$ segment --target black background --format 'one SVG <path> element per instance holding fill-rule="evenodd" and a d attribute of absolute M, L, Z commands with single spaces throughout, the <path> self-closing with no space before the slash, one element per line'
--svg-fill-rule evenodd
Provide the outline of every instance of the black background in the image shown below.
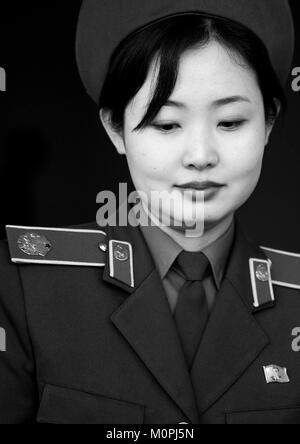
<path fill-rule="evenodd" d="M 40 226 L 60 226 L 73 225 L 95 220 L 97 208 L 95 195 L 102 190 L 118 191 L 118 183 L 130 181 L 125 158 L 117 155 L 101 127 L 96 107 L 86 94 L 77 72 L 74 51 L 75 31 L 81 0 L 73 0 L 12 2 L 13 9 L 1 12 L 0 66 L 5 67 L 7 75 L 7 91 L 0 94 L 1 121 L 0 188 L 1 194 L 0 237 L 5 237 L 4 224 Z M 298 140 L 300 93 L 293 92 L 291 87 L 292 75 L 287 90 L 289 108 L 286 116 L 281 118 L 274 132 L 265 158 L 263 172 L 259 185 L 251 198 L 238 213 L 239 217 L 249 234 L 262 245 L 291 251 L 300 252 L 300 148 Z M 300 20 L 300 0 L 290 0 L 295 19 L 297 43 L 293 67 L 300 66 L 300 30 L 296 23 Z"/>

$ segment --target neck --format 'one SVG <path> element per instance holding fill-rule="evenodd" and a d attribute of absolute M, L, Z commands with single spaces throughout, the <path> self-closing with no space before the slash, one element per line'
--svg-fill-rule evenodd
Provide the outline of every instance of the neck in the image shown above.
<path fill-rule="evenodd" d="M 186 251 L 193 252 L 201 251 L 206 248 L 213 243 L 223 235 L 229 228 L 233 222 L 234 214 L 232 214 L 220 221 L 216 224 L 210 224 L 206 223 L 203 234 L 198 237 L 187 237 L 184 232 L 173 229 L 173 228 L 162 226 L 161 229 L 165 232 Z"/>

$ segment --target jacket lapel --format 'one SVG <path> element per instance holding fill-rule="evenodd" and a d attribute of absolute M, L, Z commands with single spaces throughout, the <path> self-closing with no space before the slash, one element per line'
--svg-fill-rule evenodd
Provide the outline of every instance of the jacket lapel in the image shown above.
<path fill-rule="evenodd" d="M 108 227 L 108 239 L 130 242 L 133 247 L 135 287 L 131 288 L 109 276 L 108 266 L 104 272 L 104 280 L 121 288 L 127 296 L 124 302 L 111 316 L 111 320 L 119 331 L 144 363 L 159 383 L 192 423 L 198 423 L 198 413 L 190 376 L 179 341 L 178 336 L 172 315 L 162 284 L 159 274 L 156 269 L 141 232 L 136 228 L 116 228 Z"/>
<path fill-rule="evenodd" d="M 269 339 L 255 319 L 253 312 L 253 299 L 251 283 L 249 272 L 249 258 L 265 259 L 262 251 L 247 240 L 237 223 L 236 234 L 230 260 L 224 280 L 220 290 L 204 336 L 197 353 L 192 369 L 191 374 L 200 416 L 221 397 L 242 375 L 269 343 Z"/>

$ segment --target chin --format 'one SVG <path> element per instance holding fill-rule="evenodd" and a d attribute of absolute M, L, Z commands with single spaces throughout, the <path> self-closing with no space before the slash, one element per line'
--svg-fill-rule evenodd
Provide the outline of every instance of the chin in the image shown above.
<path fill-rule="evenodd" d="M 205 216 L 205 228 L 211 228 L 215 227 L 226 220 L 231 215 L 235 213 L 234 209 L 226 211 L 219 212 L 221 211 L 215 212 L 208 212 Z"/>

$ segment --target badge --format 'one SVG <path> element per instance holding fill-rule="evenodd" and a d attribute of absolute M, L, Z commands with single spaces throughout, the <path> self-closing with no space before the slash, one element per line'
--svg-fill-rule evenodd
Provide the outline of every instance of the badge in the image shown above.
<path fill-rule="evenodd" d="M 259 281 L 264 282 L 268 282 L 270 277 L 269 278 L 269 273 L 268 268 L 266 264 L 261 264 L 257 266 L 256 271 L 256 276 Z"/>
<path fill-rule="evenodd" d="M 264 366 L 264 371 L 266 379 L 267 384 L 276 383 L 289 383 L 290 381 L 289 377 L 288 376 L 287 369 L 276 365 L 271 365 L 267 366 Z"/>
<path fill-rule="evenodd" d="M 128 260 L 129 258 L 129 254 L 130 254 L 128 245 L 124 245 L 124 244 L 119 243 L 115 245 L 114 250 L 114 258 L 118 261 L 119 261 L 123 262 Z"/>
<path fill-rule="evenodd" d="M 45 236 L 34 233 L 25 233 L 19 237 L 18 242 L 18 246 L 21 251 L 26 254 L 30 256 L 38 256 L 45 257 L 49 253 L 52 248 L 52 246 L 50 242 Z"/>

